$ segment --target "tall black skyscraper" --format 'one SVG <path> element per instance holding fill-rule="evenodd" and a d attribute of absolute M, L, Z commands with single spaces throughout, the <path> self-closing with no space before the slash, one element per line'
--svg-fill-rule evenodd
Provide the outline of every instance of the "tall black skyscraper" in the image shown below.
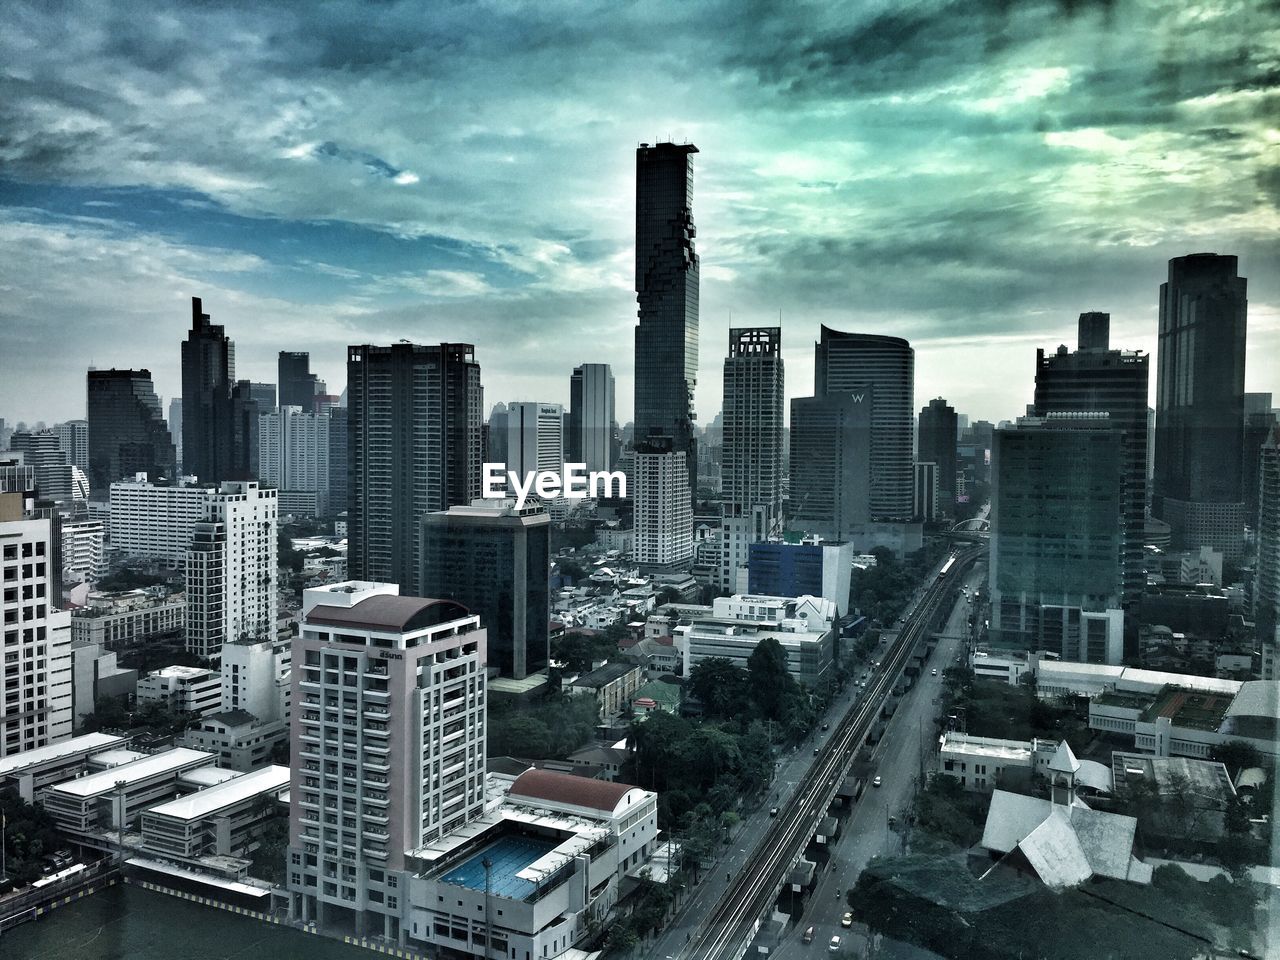
<path fill-rule="evenodd" d="M 1242 470 L 1244 427 L 1244 385 L 1247 294 L 1247 280 L 1237 274 L 1237 257 L 1202 253 L 1171 259 L 1167 282 L 1161 285 L 1160 294 L 1153 513 L 1171 526 L 1174 547 L 1192 549 L 1206 544 L 1222 551 L 1228 560 L 1237 561 L 1242 554 L 1245 513 Z"/>
<path fill-rule="evenodd" d="M 958 435 L 958 419 L 955 409 L 942 398 L 935 398 L 919 412 L 918 457 L 919 462 L 933 462 L 937 468 L 937 485 L 938 507 L 943 515 L 954 516 L 956 489 Z"/>
<path fill-rule="evenodd" d="M 348 412 L 346 407 L 334 407 L 329 411 L 327 427 L 328 433 L 329 468 L 329 496 L 330 512 L 336 514 L 346 511 L 348 507 L 348 475 L 349 467 L 348 444 Z"/>
<path fill-rule="evenodd" d="M 306 413 L 313 412 L 315 395 L 324 392 L 325 386 L 309 368 L 309 353 L 296 351 L 281 351 L 278 356 L 278 386 L 279 406 L 298 406 Z"/>
<path fill-rule="evenodd" d="M 692 216 L 693 154 L 699 152 L 693 144 L 660 143 L 652 146 L 643 143 L 637 151 L 635 286 L 638 304 L 638 321 L 635 333 L 635 442 L 654 436 L 670 437 L 673 450 L 687 451 L 690 494 L 696 500 L 696 455 L 694 449 L 692 403 L 698 364 L 698 330 L 699 264 L 694 241 L 696 233 Z"/>
<path fill-rule="evenodd" d="M 406 594 L 415 590 L 420 570 L 419 520 L 428 513 L 469 502 L 479 496 L 482 447 L 482 392 L 479 369 L 472 344 L 422 345 L 399 343 L 389 346 L 350 346 L 348 354 L 348 568 L 351 579 L 397 583 Z"/>
<path fill-rule="evenodd" d="M 858 394 L 872 388 L 870 467 L 871 471 L 870 512 L 873 521 L 911 521 L 914 511 L 914 352 L 906 340 L 898 337 L 840 332 L 823 325 L 815 349 L 815 397 L 839 394 Z"/>
<path fill-rule="evenodd" d="M 1140 351 L 1109 350 L 1109 314 L 1092 312 L 1080 315 L 1079 350 L 1070 353 L 1063 345 L 1051 356 L 1037 350 L 1034 414 L 1042 418 L 1058 412 L 1107 413 L 1110 424 L 1122 432 L 1123 534 L 1123 603 L 1128 641 L 1136 642 L 1136 612 L 1145 584 L 1144 536 L 1147 493 L 1146 472 L 1148 444 L 1148 414 L 1149 357 Z"/>
<path fill-rule="evenodd" d="M 195 475 L 202 483 L 219 483 L 225 479 L 236 479 L 233 464 L 234 429 L 231 396 L 235 378 L 235 361 L 234 344 L 225 333 L 222 325 L 211 324 L 209 315 L 203 312 L 201 298 L 192 297 L 192 326 L 181 350 L 183 413 L 183 456 L 184 472 Z"/>
<path fill-rule="evenodd" d="M 145 471 L 153 482 L 163 478 L 173 480 L 176 475 L 176 453 L 149 370 L 111 370 L 88 370 L 87 385 L 89 476 L 91 490 L 95 493 L 107 493 L 111 483 Z"/>

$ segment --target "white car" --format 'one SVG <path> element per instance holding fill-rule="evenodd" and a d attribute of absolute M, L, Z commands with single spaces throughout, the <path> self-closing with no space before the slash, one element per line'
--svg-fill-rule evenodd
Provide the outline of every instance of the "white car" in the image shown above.
<path fill-rule="evenodd" d="M 833 935 L 829 943 L 829 952 L 834 953 L 839 952 L 841 945 L 841 938 L 837 935 Z"/>
<path fill-rule="evenodd" d="M 873 778 L 872 785 L 873 787 L 878 788 L 882 785 L 882 777 L 878 775 Z"/>

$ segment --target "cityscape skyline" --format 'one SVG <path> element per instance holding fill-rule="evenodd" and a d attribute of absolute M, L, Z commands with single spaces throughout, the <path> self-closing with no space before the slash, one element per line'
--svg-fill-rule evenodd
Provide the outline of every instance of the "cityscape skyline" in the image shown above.
<path fill-rule="evenodd" d="M 618 381 L 620 424 L 632 419 L 631 154 L 637 142 L 666 138 L 698 143 L 702 339 L 721 343 L 731 326 L 774 324 L 781 310 L 785 360 L 796 384 L 812 376 L 808 343 L 820 326 L 906 337 L 919 352 L 917 401 L 940 395 L 976 418 L 1015 417 L 1032 382 L 1031 351 L 1069 342 L 1079 312 L 1110 311 L 1116 346 L 1154 353 L 1158 286 L 1169 258 L 1206 250 L 1235 254 L 1251 282 L 1249 391 L 1280 391 L 1264 359 L 1280 350 L 1274 179 L 1265 161 L 1268 21 L 1245 12 L 1183 23 L 1174 12 L 1043 3 L 967 14 L 972 31 L 942 27 L 957 15 L 946 8 L 830 15 L 811 7 L 737 26 L 713 46 L 696 27 L 725 20 L 709 6 L 687 11 L 643 11 L 623 27 L 596 31 L 553 8 L 509 13 L 481 30 L 457 14 L 418 24 L 405 8 L 361 32 L 341 4 L 308 22 L 306 43 L 288 11 L 218 11 L 174 18 L 159 9 L 133 23 L 85 8 L 76 43 L 62 43 L 61 17 L 21 6 L 0 49 L 10 67 L 0 231 L 10 250 L 0 281 L 19 293 L 0 308 L 0 349 L 30 369 L 43 333 L 69 346 L 41 365 L 41 383 L 57 385 L 50 409 L 34 410 L 35 377 L 21 372 L 0 385 L 0 405 L 11 419 L 82 416 L 75 377 L 85 367 L 149 367 L 165 401 L 178 394 L 176 365 L 164 346 L 191 296 L 202 296 L 240 346 L 240 377 L 269 383 L 278 351 L 305 345 L 321 378 L 339 384 L 347 344 L 396 340 L 474 342 L 493 389 L 508 398 L 567 403 L 558 348 L 588 324 L 598 348 L 570 361 L 611 363 Z M 702 351 L 694 408 L 705 425 L 721 392 L 719 359 Z M 666 17 L 684 26 L 673 63 L 648 63 L 653 25 Z M 522 92 L 498 97 L 481 73 L 498 48 Z M 554 60 L 566 83 L 548 82 L 547 48 L 576 50 Z M 988 361 L 1010 372 L 996 382 L 970 374 Z M 557 37 L 543 49 L 509 35 Z M 269 57 L 253 37 L 271 37 L 281 52 Z M 186 53 L 216 43 L 216 59 Z M 333 78 L 341 66 L 358 99 Z"/>

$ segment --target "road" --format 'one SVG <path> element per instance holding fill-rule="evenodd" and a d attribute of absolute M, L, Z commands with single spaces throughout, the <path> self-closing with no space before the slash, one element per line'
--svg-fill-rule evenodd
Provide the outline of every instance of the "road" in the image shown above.
<path fill-rule="evenodd" d="M 942 691 L 944 667 L 953 665 L 964 644 L 958 637 L 965 635 L 970 604 L 962 600 L 951 610 L 937 647 L 915 686 L 903 697 L 874 754 L 875 772 L 883 779 L 880 789 L 869 786 L 842 827 L 830 859 L 831 869 L 822 873 L 804 913 L 794 926 L 787 929 L 770 955 L 786 960 L 797 960 L 816 951 L 830 957 L 827 947 L 833 934 L 841 936 L 843 956 L 863 956 L 865 934 L 840 927 L 841 916 L 848 909 L 845 895 L 874 856 L 902 854 L 905 834 L 888 828 L 888 816 L 894 816 L 900 828 L 911 805 L 921 767 L 921 750 L 925 750 L 929 770 L 936 760 L 936 743 L 932 742 L 932 723 Z M 984 560 L 977 562 L 964 580 L 971 590 L 987 576 Z M 805 945 L 799 940 L 804 929 L 811 925 L 815 928 L 813 944 Z"/>
<path fill-rule="evenodd" d="M 963 575 L 967 564 L 982 553 L 982 548 L 966 549 L 951 576 L 944 581 L 930 580 L 922 584 L 900 634 L 883 655 L 883 667 L 870 678 L 862 701 L 855 703 L 833 728 L 788 801 L 780 803 L 781 813 L 757 833 L 749 833 L 757 842 L 735 850 L 742 866 L 726 865 L 723 894 L 697 926 L 686 932 L 687 944 L 681 945 L 677 937 L 669 938 L 650 954 L 664 956 L 668 947 L 674 944 L 673 956 L 718 960 L 739 960 L 760 919 L 771 910 L 774 891 L 806 843 L 873 722 L 913 649 L 931 630 L 937 616 L 951 612 L 949 601 L 954 589 L 954 576 Z M 687 916 L 697 917 L 702 912 L 691 910 Z"/>

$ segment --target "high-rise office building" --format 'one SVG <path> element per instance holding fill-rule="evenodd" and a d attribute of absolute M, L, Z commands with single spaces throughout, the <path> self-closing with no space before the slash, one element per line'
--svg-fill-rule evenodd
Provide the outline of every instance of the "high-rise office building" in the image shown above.
<path fill-rule="evenodd" d="M 399 343 L 389 346 L 351 346 L 348 355 L 349 486 L 348 493 L 348 569 L 354 578 L 413 587 L 420 571 L 419 520 L 424 514 L 469 502 L 480 495 L 482 396 L 479 367 L 471 344 L 422 345 Z"/>
<path fill-rule="evenodd" d="M 168 429 L 175 448 L 177 471 L 180 475 L 183 471 L 182 422 L 182 397 L 175 397 L 170 400 L 168 411 Z"/>
<path fill-rule="evenodd" d="M 521 477 L 540 471 L 546 471 L 559 475 L 564 461 L 563 408 L 560 404 L 532 402 L 514 402 L 506 406 L 505 468 Z"/>
<path fill-rule="evenodd" d="M 0 758 L 41 747 L 69 737 L 72 732 L 72 690 L 71 613 L 56 608 L 55 587 L 60 586 L 61 569 L 56 558 L 61 552 L 55 521 L 35 514 L 33 492 L 29 487 L 0 493 L 0 607 L 4 612 L 0 630 L 5 656 L 3 668 L 4 688 L 0 705 Z M 8 478 L 25 487 L 19 471 L 7 474 Z"/>
<path fill-rule="evenodd" d="M 201 299 L 192 297 L 192 325 L 181 351 L 183 414 L 182 418 L 184 471 L 203 482 L 216 484 L 233 476 L 233 425 L 231 395 L 235 380 L 235 345 L 225 333 L 223 326 L 210 323 L 210 315 L 203 312 Z"/>
<path fill-rule="evenodd" d="M 634 559 L 644 573 L 686 572 L 693 561 L 693 518 L 689 492 L 688 458 L 685 451 L 674 449 L 669 437 L 654 437 L 635 446 L 630 488 L 634 506 Z"/>
<path fill-rule="evenodd" d="M 89 473 L 89 436 L 88 421 L 78 419 L 64 422 L 57 426 L 60 444 L 68 462 L 82 471 L 87 477 Z"/>
<path fill-rule="evenodd" d="M 940 397 L 932 400 L 920 410 L 919 416 L 917 448 L 917 459 L 922 462 L 929 462 L 936 465 L 937 494 L 937 509 L 942 516 L 953 516 L 955 507 L 958 439 L 958 423 L 956 410 Z"/>
<path fill-rule="evenodd" d="M 89 370 L 87 376 L 88 442 L 89 479 L 91 489 L 95 494 L 106 495 L 112 483 L 145 472 L 153 481 L 175 478 L 177 473 L 176 451 L 149 370 L 111 370 Z"/>
<path fill-rule="evenodd" d="M 277 392 L 276 385 L 272 383 L 249 382 L 249 396 L 258 406 L 260 415 L 274 409 L 277 405 Z M 311 410 L 310 405 L 307 410 Z"/>
<path fill-rule="evenodd" d="M 1071 353 L 1062 345 L 1053 355 L 1037 350 L 1034 414 L 1043 417 L 1055 412 L 1106 412 L 1112 426 L 1122 432 L 1124 466 L 1122 475 L 1124 504 L 1123 523 L 1123 605 L 1127 619 L 1126 628 L 1131 639 L 1136 641 L 1137 607 L 1146 584 L 1144 540 L 1147 494 L 1146 470 L 1149 443 L 1147 410 L 1149 373 L 1149 356 L 1139 351 L 1112 350 L 1109 346 L 1109 313 L 1091 312 L 1080 315 L 1079 349 Z"/>
<path fill-rule="evenodd" d="M 696 233 L 692 215 L 693 155 L 699 151 L 693 144 L 643 144 L 637 149 L 635 283 L 638 305 L 638 320 L 635 332 L 635 441 L 637 445 L 654 437 L 668 437 L 672 450 L 686 454 L 690 497 L 697 494 L 696 458 L 693 435 L 693 396 L 698 366 L 698 332 L 699 263 L 694 240 Z"/>
<path fill-rule="evenodd" d="M 263 485 L 276 487 L 279 492 L 281 511 L 288 514 L 323 517 L 330 512 L 329 417 L 305 412 L 296 406 L 281 406 L 259 416 L 259 480 Z"/>
<path fill-rule="evenodd" d="M 747 509 L 764 504 L 775 518 L 780 517 L 782 493 L 782 446 L 785 396 L 780 327 L 732 328 L 729 335 L 729 353 L 723 364 L 722 493 L 725 502 Z"/>
<path fill-rule="evenodd" d="M 24 463 L 33 468 L 39 499 L 60 502 L 65 502 L 84 498 L 76 488 L 75 468 L 69 463 L 57 433 L 51 430 L 15 431 L 10 438 L 9 445 L 11 450 L 22 454 Z"/>
<path fill-rule="evenodd" d="M 296 406 L 309 413 L 314 411 L 314 397 L 326 393 L 326 385 L 309 369 L 309 353 L 300 351 L 281 351 L 278 356 L 278 403 L 282 406 Z"/>
<path fill-rule="evenodd" d="M 1264 646 L 1269 646 L 1270 662 L 1274 666 L 1276 645 L 1280 642 L 1280 426 L 1275 426 L 1260 450 L 1258 484 L 1259 513 L 1256 520 L 1258 548 L 1255 573 L 1254 596 L 1254 615 L 1259 639 Z M 1277 679 L 1273 675 L 1263 679 Z"/>
<path fill-rule="evenodd" d="M 1252 526 L 1258 522 L 1260 461 L 1262 445 L 1269 439 L 1278 419 L 1272 404 L 1272 393 L 1251 392 L 1245 394 L 1245 416 L 1242 467 L 1246 523 Z"/>
<path fill-rule="evenodd" d="M 788 524 L 795 529 L 829 540 L 849 540 L 870 521 L 872 417 L 872 389 L 858 392 L 792 399 L 790 428 Z"/>
<path fill-rule="evenodd" d="M 940 511 L 939 480 L 939 472 L 937 463 L 926 461 L 917 461 L 914 466 L 915 474 L 913 501 L 913 513 L 916 518 L 928 522 L 938 519 Z"/>
<path fill-rule="evenodd" d="M 570 405 L 567 424 L 566 449 L 568 462 L 584 462 L 588 471 L 612 470 L 616 460 L 617 427 L 615 409 L 615 381 L 609 364 L 589 363 L 575 367 L 570 379 Z"/>
<path fill-rule="evenodd" d="M 328 504 L 329 512 L 335 515 L 343 513 L 347 510 L 348 498 L 348 412 L 345 406 L 331 408 L 327 417 L 329 472 L 329 497 Z"/>
<path fill-rule="evenodd" d="M 232 389 L 229 406 L 230 416 L 230 465 L 228 477 L 237 480 L 256 480 L 258 476 L 259 437 L 258 433 L 262 408 L 255 396 L 254 384 L 246 380 L 236 381 Z"/>
<path fill-rule="evenodd" d="M 410 872 L 405 854 L 438 840 L 482 814 L 485 800 L 485 630 L 478 617 L 454 601 L 401 596 L 395 584 L 349 582 L 304 591 L 302 634 L 294 641 L 292 676 L 290 838 L 287 886 L 293 918 L 403 943 L 402 930 L 409 925 Z"/>
<path fill-rule="evenodd" d="M 427 514 L 421 521 L 422 569 L 419 594 L 457 601 L 479 617 L 487 632 L 488 664 L 504 677 L 521 680 L 548 667 L 549 647 L 550 594 L 549 590 L 550 518 L 543 506 L 531 501 L 518 511 L 513 500 L 476 500 L 469 504 Z"/>
<path fill-rule="evenodd" d="M 1243 450 L 1247 280 L 1237 274 L 1237 257 L 1202 253 L 1171 259 L 1167 279 L 1160 289 L 1153 515 L 1170 525 L 1174 549 L 1194 549 L 1205 545 L 1221 551 L 1228 561 L 1238 561 L 1242 555 L 1245 512 L 1242 467 Z"/>
<path fill-rule="evenodd" d="M 277 626 L 277 541 L 278 501 L 275 489 L 261 489 L 255 481 L 226 481 L 207 501 L 205 518 L 193 525 L 191 544 L 186 557 L 186 647 L 190 653 L 206 658 L 217 658 L 224 644 L 243 639 L 274 639 Z"/>
<path fill-rule="evenodd" d="M 1125 451 L 1124 434 L 1102 413 L 1051 413 L 1045 417 L 1021 417 L 1015 426 L 994 432 L 991 558 L 991 609 L 990 636 L 993 646 L 1010 649 L 1046 650 L 1072 661 L 1118 664 L 1123 656 L 1122 570 Z"/>
<path fill-rule="evenodd" d="M 911 520 L 913 515 L 914 385 L 914 353 L 907 340 L 889 336 L 848 333 L 833 330 L 823 325 L 815 349 L 815 396 L 860 393 L 872 387 L 871 430 L 871 473 L 870 512 L 873 519 L 885 521 Z"/>

